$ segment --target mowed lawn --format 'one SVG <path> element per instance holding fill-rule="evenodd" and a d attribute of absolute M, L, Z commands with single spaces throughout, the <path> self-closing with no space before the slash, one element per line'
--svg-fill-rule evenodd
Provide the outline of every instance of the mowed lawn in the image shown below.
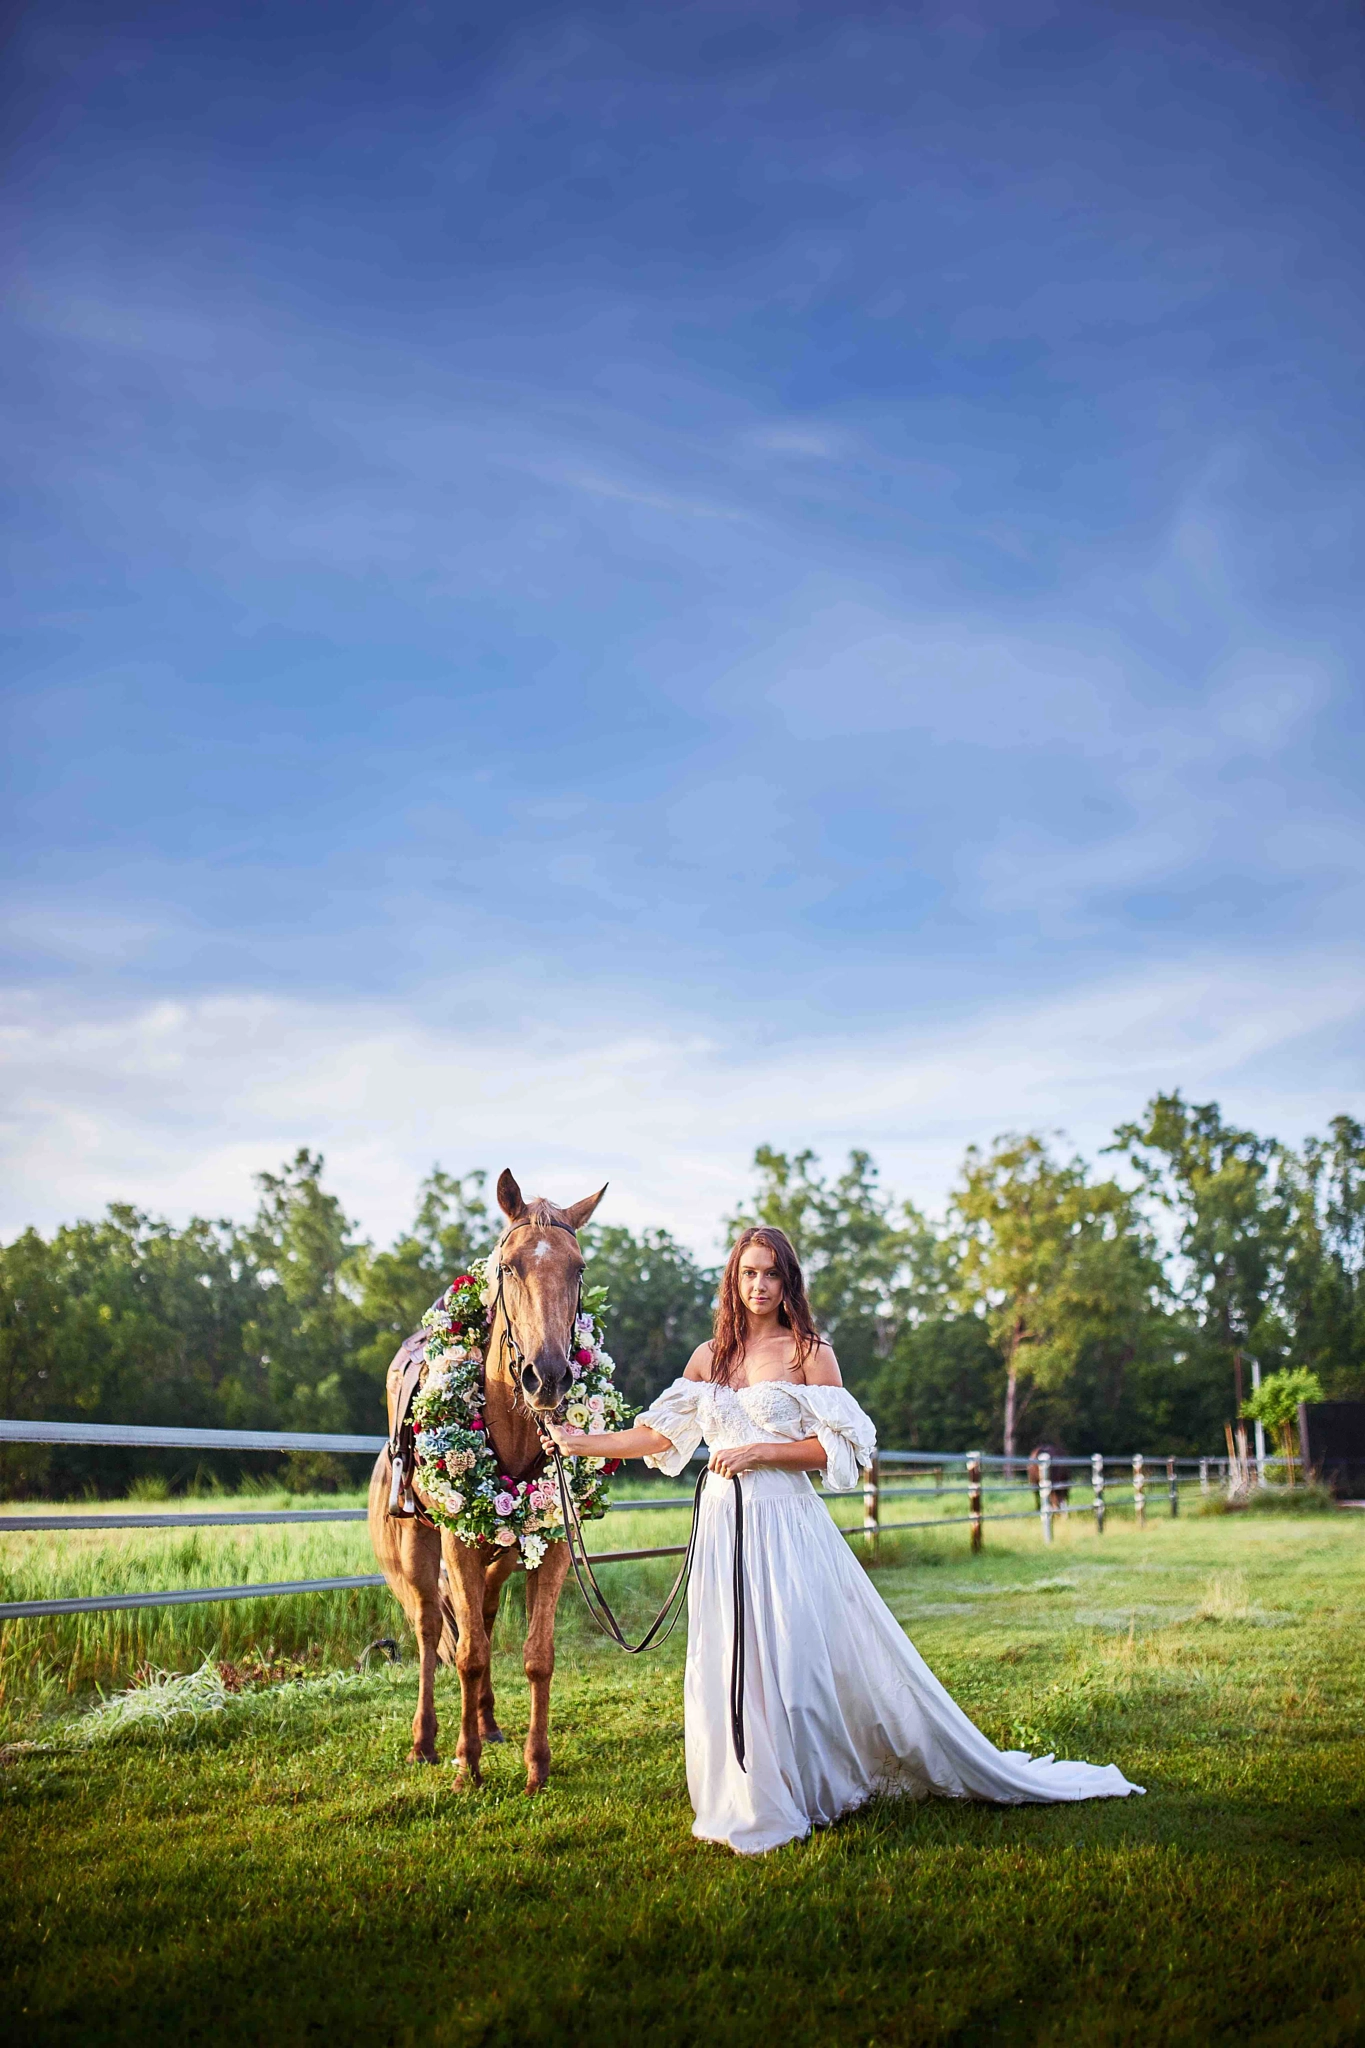
<path fill-rule="evenodd" d="M 944 1681 L 996 1742 L 1119 1763 L 1147 1798 L 1044 1810 L 881 1801 L 807 1843 L 752 1861 L 692 1841 L 682 1757 L 681 1643 L 634 1662 L 587 1635 L 574 1594 L 565 1597 L 551 1790 L 528 1802 L 518 1752 L 526 1701 L 510 1627 L 499 1650 L 500 1712 L 510 1743 L 488 1753 L 485 1789 L 457 1791 L 452 1770 L 404 1763 L 416 1676 L 409 1663 L 324 1694 L 304 1688 L 138 1735 L 73 1746 L 49 1712 L 0 1770 L 4 1994 L 16 2038 L 37 2042 L 289 2041 L 678 2043 L 1355 2042 L 1365 2039 L 1365 1513 L 1321 1516 L 1154 1519 L 1143 1533 L 1115 1518 L 1103 1540 L 1078 1523 L 1045 1551 L 1031 1523 L 1000 1524 L 974 1560 L 960 1530 L 887 1540 L 875 1582 Z M 11 1729 L 43 1661 L 37 1633 L 6 1641 Z M 668 1580 L 663 1566 L 608 1568 L 625 1606 L 643 1613 Z M 439 1701 L 452 1751 L 455 1683 L 443 1676 Z M 192 1609 L 204 1645 L 217 1646 L 216 1619 Z"/>

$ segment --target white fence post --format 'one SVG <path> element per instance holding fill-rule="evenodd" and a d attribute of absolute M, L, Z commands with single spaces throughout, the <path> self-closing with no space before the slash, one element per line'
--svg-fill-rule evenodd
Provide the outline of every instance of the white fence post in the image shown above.
<path fill-rule="evenodd" d="M 1091 1460 L 1093 1504 L 1097 1534 L 1103 1535 L 1105 1524 L 1105 1481 L 1104 1460 L 1102 1454 L 1094 1453 Z"/>
<path fill-rule="evenodd" d="M 1145 1487 L 1146 1483 L 1143 1454 L 1136 1453 L 1132 1460 L 1134 1510 L 1136 1527 L 1145 1527 L 1145 1512 L 1146 1504 Z"/>
<path fill-rule="evenodd" d="M 1040 1517 L 1042 1526 L 1043 1541 L 1049 1545 L 1053 1539 L 1053 1514 L 1050 1452 L 1041 1451 L 1038 1455 Z"/>
<path fill-rule="evenodd" d="M 863 1502 L 863 1533 L 868 1545 L 870 1561 L 875 1563 L 878 1557 L 879 1543 L 879 1456 L 875 1451 L 864 1475 Z"/>
<path fill-rule="evenodd" d="M 1167 1459 L 1167 1471 L 1169 1510 L 1172 1518 L 1177 1518 L 1179 1511 L 1179 1488 L 1175 1457 L 1170 1455 Z"/>
<path fill-rule="evenodd" d="M 1201 1495 L 1207 1496 L 1210 1492 L 1209 1466 L 1210 1462 L 1208 1458 L 1201 1458 L 1199 1469 L 1199 1475 Z"/>

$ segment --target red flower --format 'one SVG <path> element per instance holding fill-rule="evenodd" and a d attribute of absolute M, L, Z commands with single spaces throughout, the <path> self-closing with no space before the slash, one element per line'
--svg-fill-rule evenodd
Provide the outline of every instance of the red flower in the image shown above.
<path fill-rule="evenodd" d="M 593 1355 L 591 1351 L 585 1348 L 581 1348 L 576 1351 L 575 1356 L 576 1362 L 583 1366 L 591 1364 Z"/>
<path fill-rule="evenodd" d="M 619 1470 L 623 1461 L 619 1459 L 609 1459 L 604 1462 L 602 1469 L 604 1476 L 610 1476 Z"/>
<path fill-rule="evenodd" d="M 483 1416 L 479 1415 L 470 1417 L 469 1426 L 472 1430 L 482 1430 L 484 1426 Z"/>

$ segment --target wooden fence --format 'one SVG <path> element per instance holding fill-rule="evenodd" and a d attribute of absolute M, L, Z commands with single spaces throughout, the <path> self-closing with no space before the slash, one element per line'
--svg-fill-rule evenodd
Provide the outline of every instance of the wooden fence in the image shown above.
<path fill-rule="evenodd" d="M 1226 1478 L 1227 1460 L 1145 1456 L 1065 1458 L 1054 1473 L 1049 1455 L 1040 1455 L 1037 1487 L 1027 1477 L 1027 1460 L 979 1453 L 878 1452 L 862 1478 L 862 1520 L 840 1532 L 866 1544 L 869 1561 L 875 1562 L 881 1535 L 904 1529 L 967 1527 L 972 1552 L 980 1550 L 986 1522 L 1038 1519 L 1044 1543 L 1052 1543 L 1055 1518 L 1068 1514 L 1091 1515 L 1098 1534 L 1116 1505 L 1129 1506 L 1139 1527 L 1145 1524 L 1153 1481 L 1171 1517 L 1179 1513 L 1181 1483 L 1207 1494 Z M 373 1458 L 386 1445 L 383 1437 L 271 1431 L 238 1431 L 0 1420 L 0 1442 L 210 1450 L 320 1451 Z M 366 1509 L 324 1507 L 286 1510 L 199 1510 L 172 1513 L 0 1514 L 0 1534 L 65 1530 L 142 1529 L 364 1521 Z M 46 1600 L 0 1602 L 0 1620 L 242 1600 L 280 1595 L 340 1591 L 385 1584 L 381 1573 L 349 1577 Z M 881 1507 L 888 1501 L 939 1502 L 965 1496 L 967 1513 L 884 1521 Z M 594 1565 L 681 1555 L 685 1544 L 592 1552 Z M 640 1512 L 691 1507 L 691 1496 L 615 1500 L 607 1512 Z M 1029 1507 L 991 1509 L 989 1499 L 1032 1496 Z M 1077 1503 L 1069 1495 L 1089 1480 L 1090 1499 Z"/>

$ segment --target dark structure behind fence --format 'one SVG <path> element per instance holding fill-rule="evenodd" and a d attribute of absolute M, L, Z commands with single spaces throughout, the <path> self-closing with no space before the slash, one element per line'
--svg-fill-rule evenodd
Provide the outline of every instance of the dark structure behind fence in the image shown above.
<path fill-rule="evenodd" d="M 1300 1403 L 1298 1414 L 1298 1429 L 1304 1473 L 1317 1475 L 1339 1498 L 1365 1498 L 1365 1401 L 1331 1401 L 1319 1403 Z"/>

